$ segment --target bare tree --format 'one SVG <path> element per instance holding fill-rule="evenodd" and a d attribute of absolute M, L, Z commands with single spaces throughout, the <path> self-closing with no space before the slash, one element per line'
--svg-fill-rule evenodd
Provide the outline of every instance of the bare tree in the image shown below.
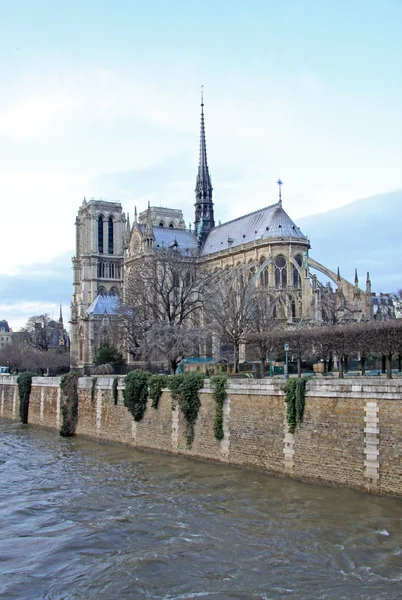
<path fill-rule="evenodd" d="M 382 355 L 386 357 L 386 368 L 387 376 L 390 380 L 392 377 L 392 359 L 393 355 L 401 353 L 402 343 L 402 321 L 401 319 L 386 321 L 371 324 L 373 332 L 372 341 L 374 351 L 381 353 Z"/>
<path fill-rule="evenodd" d="M 281 334 L 283 344 L 282 349 L 285 342 L 289 344 L 289 348 L 291 355 L 297 360 L 297 372 L 299 379 L 301 376 L 301 361 L 310 351 L 310 355 L 313 344 L 312 337 L 312 330 L 310 324 L 300 321 L 298 324 L 287 331 Z"/>
<path fill-rule="evenodd" d="M 212 327 L 221 342 L 231 344 L 233 348 L 234 368 L 236 374 L 239 369 L 239 355 L 240 345 L 248 343 L 250 335 L 253 331 L 253 325 L 255 313 L 255 303 L 254 290 L 255 282 L 254 278 L 248 279 L 244 270 L 237 268 L 220 273 L 211 284 L 207 292 L 205 306 L 205 312 Z"/>
<path fill-rule="evenodd" d="M 9 367 L 10 371 L 17 373 L 24 368 L 24 349 L 22 344 L 16 344 L 12 343 L 4 346 L 0 352 L 0 365 Z"/>
<path fill-rule="evenodd" d="M 202 307 L 205 288 L 209 276 L 201 269 L 194 256 L 190 254 L 183 255 L 173 248 L 169 250 L 149 253 L 133 266 L 127 277 L 124 297 L 118 317 L 123 345 L 132 355 L 142 360 L 157 360 L 164 359 L 168 361 L 171 372 L 175 372 L 180 361 L 184 358 L 197 352 L 203 340 Z"/>
<path fill-rule="evenodd" d="M 265 288 L 261 287 L 255 287 L 253 294 L 253 300 L 252 319 L 250 332 L 245 335 L 246 343 L 250 344 L 257 356 L 261 364 L 261 376 L 264 377 L 264 363 L 278 348 L 278 334 L 282 329 L 282 323 L 273 316 L 276 301 L 271 299 Z"/>
<path fill-rule="evenodd" d="M 330 284 L 321 291 L 321 314 L 322 320 L 325 324 L 333 326 L 349 322 L 353 319 L 353 309 L 347 301 L 342 290 L 338 287 L 334 292 Z"/>
<path fill-rule="evenodd" d="M 25 326 L 22 330 L 25 340 L 28 345 L 41 351 L 47 351 L 51 348 L 58 347 L 60 335 L 62 332 L 60 330 L 60 326 L 57 322 L 50 318 L 49 314 L 43 314 L 41 315 L 35 315 L 29 318 Z"/>
<path fill-rule="evenodd" d="M 57 374 L 69 370 L 69 352 L 65 350 L 54 349 L 44 352 L 30 346 L 26 346 L 19 342 L 14 342 L 5 346 L 0 352 L 0 364 L 9 367 L 11 372 L 27 371 L 26 370 L 37 372 Z"/>

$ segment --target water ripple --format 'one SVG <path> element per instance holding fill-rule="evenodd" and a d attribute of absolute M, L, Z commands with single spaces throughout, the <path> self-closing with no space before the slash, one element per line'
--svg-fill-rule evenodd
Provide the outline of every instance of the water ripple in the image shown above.
<path fill-rule="evenodd" d="M 61 600 L 80 599 L 129 599 L 181 600 L 200 598 L 215 600 L 276 600 L 296 598 L 300 600 L 399 600 L 402 577 L 402 502 L 391 499 L 370 497 L 350 490 L 310 486 L 211 464 L 202 463 L 78 439 L 62 439 L 57 434 L 12 423 L 0 422 L 0 598 Z"/>

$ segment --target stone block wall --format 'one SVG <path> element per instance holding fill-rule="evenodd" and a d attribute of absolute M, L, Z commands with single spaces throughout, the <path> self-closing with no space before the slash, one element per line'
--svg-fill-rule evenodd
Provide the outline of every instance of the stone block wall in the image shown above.
<path fill-rule="evenodd" d="M 318 483 L 336 481 L 340 485 L 359 488 L 364 487 L 364 475 L 362 467 L 364 463 L 364 400 L 358 399 L 323 397 L 315 397 L 307 402 L 303 422 L 296 431 L 294 445 L 294 474 L 296 478 L 307 480 Z"/>
<path fill-rule="evenodd" d="M 274 380 L 251 381 L 235 380 L 229 382 L 224 407 L 224 439 L 219 441 L 214 438 L 215 403 L 208 379 L 200 393 L 201 405 L 195 427 L 195 437 L 191 447 L 187 448 L 187 424 L 178 407 L 173 408 L 169 390 L 163 392 L 157 409 L 152 408 L 150 399 L 142 422 L 135 423 L 123 402 L 124 377 L 119 378 L 117 405 L 113 398 L 113 377 L 99 377 L 92 394 L 92 378 L 80 378 L 79 383 L 79 415 L 76 433 L 98 439 L 129 444 L 136 447 L 228 463 L 235 466 L 255 469 L 272 474 L 289 476 L 299 480 L 337 486 L 346 486 L 376 494 L 390 495 L 402 498 L 402 380 L 336 380 L 314 379 L 308 382 L 304 418 L 293 435 L 288 432 L 284 394 L 284 381 Z M 60 430 L 62 398 L 59 378 L 33 378 L 28 421 L 31 424 Z M 19 399 L 15 377 L 0 376 L 0 417 L 19 420 Z"/>
<path fill-rule="evenodd" d="M 11 419 L 15 419 L 19 418 L 19 401 L 17 385 L 17 377 L 6 375 L 0 375 L 0 417 Z"/>
<path fill-rule="evenodd" d="M 229 438 L 230 442 L 229 463 L 239 466 L 258 469 L 275 474 L 283 472 L 284 454 L 284 399 L 283 392 L 279 385 L 256 383 L 243 390 L 239 384 L 230 391 L 230 413 Z"/>
<path fill-rule="evenodd" d="M 56 377 L 47 378 L 37 377 L 32 379 L 32 385 L 29 403 L 28 423 L 38 425 L 50 428 L 59 428 L 61 423 L 60 400 L 61 402 L 60 378 Z"/>

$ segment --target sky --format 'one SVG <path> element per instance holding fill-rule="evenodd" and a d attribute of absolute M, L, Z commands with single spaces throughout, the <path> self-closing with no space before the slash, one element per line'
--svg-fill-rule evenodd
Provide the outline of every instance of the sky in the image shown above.
<path fill-rule="evenodd" d="M 214 191 L 215 217 L 223 222 L 277 201 L 277 178 L 283 179 L 282 195 L 285 209 L 294 219 L 345 205 L 354 200 L 402 188 L 402 79 L 399 72 L 402 61 L 402 2 L 398 0 L 208 0 L 202 1 L 182 0 L 71 0 L 67 3 L 56 0 L 0 0 L 0 200 L 1 204 L 0 263 L 0 318 L 7 318 L 15 330 L 34 312 L 58 312 L 58 302 L 62 302 L 67 321 L 70 290 L 61 283 L 71 279 L 70 259 L 74 246 L 74 218 L 84 196 L 120 201 L 132 219 L 135 204 L 140 211 L 150 204 L 182 208 L 187 222 L 193 221 L 194 188 L 198 162 L 200 85 L 204 85 L 205 111 L 208 157 Z"/>

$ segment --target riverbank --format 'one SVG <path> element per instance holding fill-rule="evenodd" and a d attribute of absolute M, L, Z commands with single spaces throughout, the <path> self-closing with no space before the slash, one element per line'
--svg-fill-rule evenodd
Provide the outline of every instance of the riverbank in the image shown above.
<path fill-rule="evenodd" d="M 402 380 L 373 380 L 361 378 L 342 380 L 313 379 L 307 382 L 304 418 L 293 434 L 289 433 L 285 413 L 284 380 L 229 380 L 223 410 L 223 440 L 217 440 L 214 436 L 215 403 L 208 379 L 199 393 L 201 404 L 196 424 L 193 445 L 188 449 L 186 435 L 187 425 L 179 409 L 172 406 L 170 391 L 164 390 L 155 410 L 149 399 L 144 418 L 136 423 L 123 403 L 124 378 L 119 377 L 117 403 L 113 397 L 113 377 L 98 377 L 94 388 L 92 378 L 81 378 L 78 385 L 79 407 L 77 434 L 100 440 L 119 442 L 141 448 L 218 462 L 312 483 L 353 488 L 371 493 L 402 498 Z M 33 378 L 28 423 L 60 431 L 61 419 L 61 394 L 59 378 Z M 19 406 L 16 377 L 0 376 L 0 417 L 19 420 Z"/>

